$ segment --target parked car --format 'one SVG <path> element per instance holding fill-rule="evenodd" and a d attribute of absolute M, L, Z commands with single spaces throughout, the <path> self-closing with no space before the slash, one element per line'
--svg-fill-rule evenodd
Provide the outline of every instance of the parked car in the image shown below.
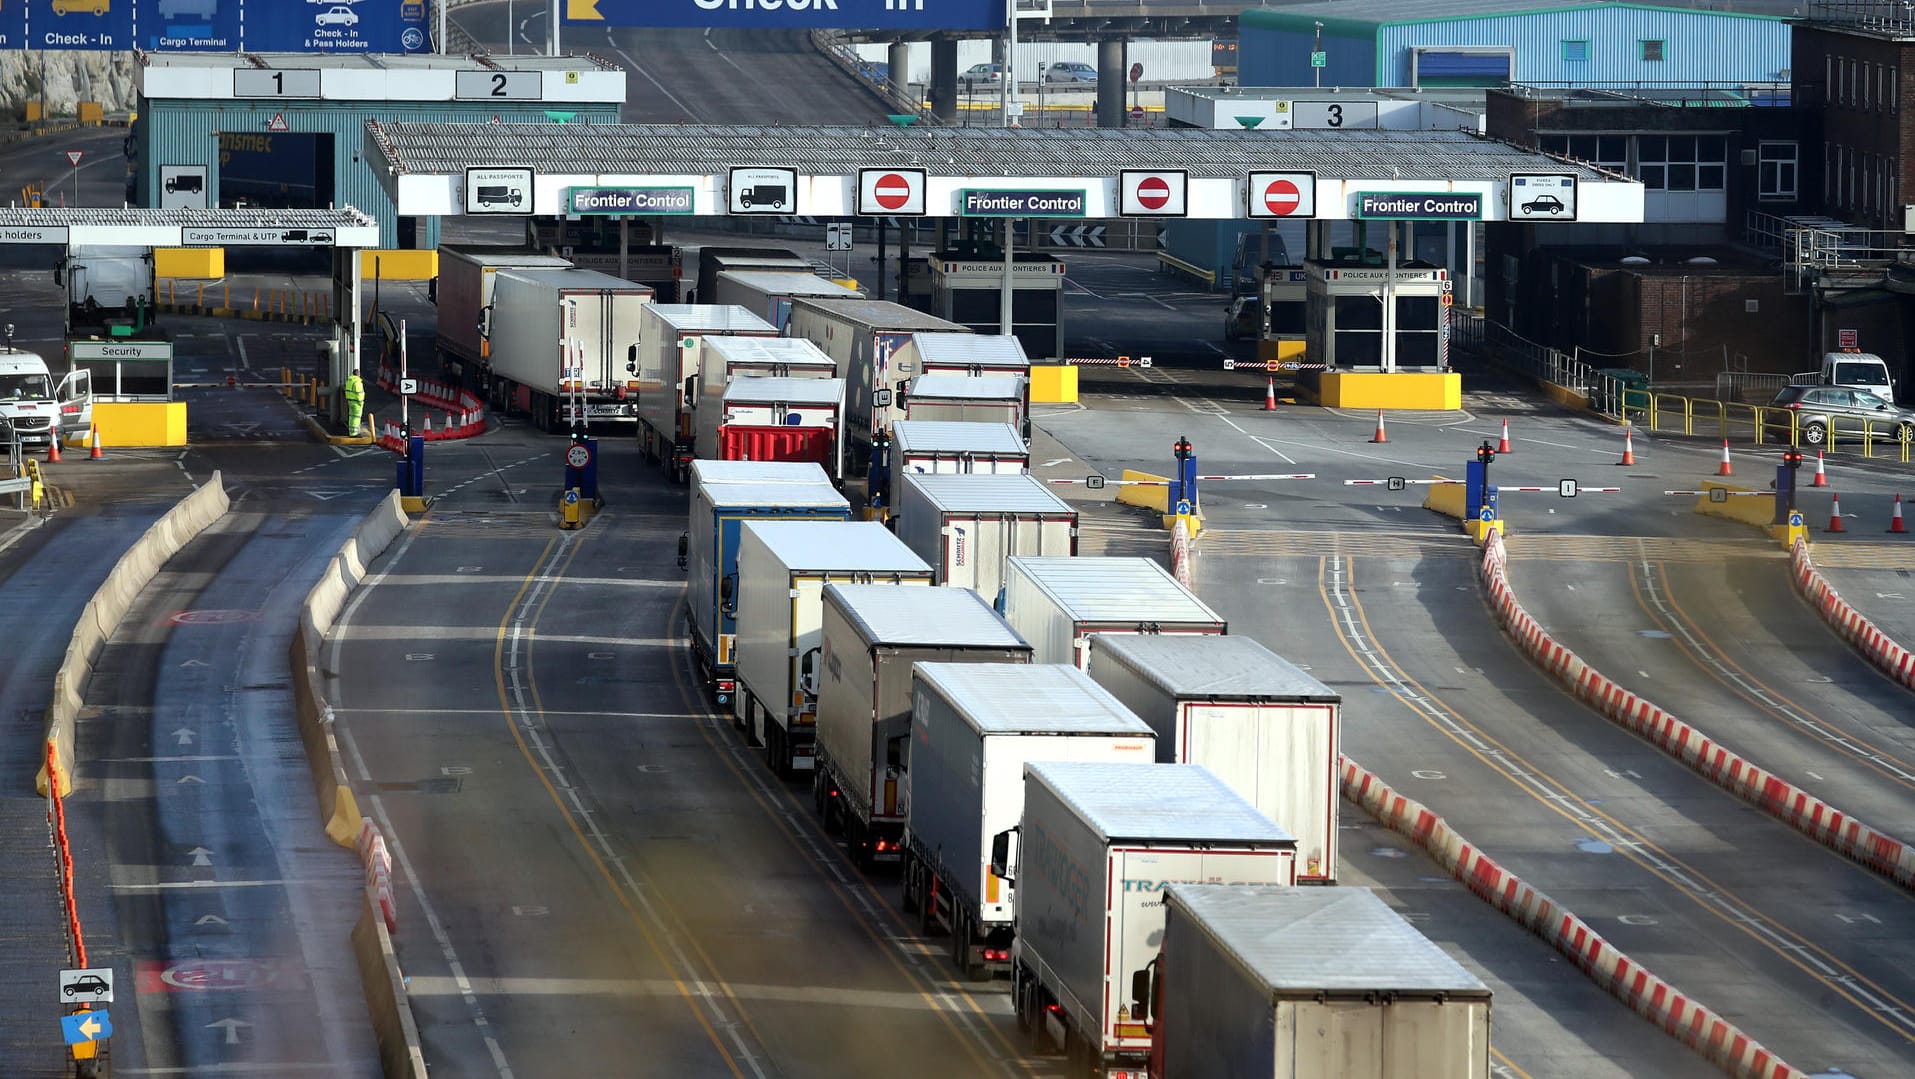
<path fill-rule="evenodd" d="M 1226 308 L 1225 339 L 1230 342 L 1242 340 L 1258 340 L 1262 335 L 1264 328 L 1264 306 L 1259 295 L 1243 295 L 1235 297 Z"/>
<path fill-rule="evenodd" d="M 995 63 L 981 63 L 972 66 L 959 74 L 958 80 L 961 85 L 974 88 L 978 86 L 996 86 L 1001 84 L 1003 77 L 1002 65 Z"/>
<path fill-rule="evenodd" d="M 1915 413 L 1897 407 L 1877 394 L 1840 387 L 1792 385 L 1782 388 L 1770 407 L 1795 413 L 1795 427 L 1803 444 L 1816 447 L 1827 444 L 1832 437 L 1838 442 L 1862 438 L 1866 432 L 1876 438 L 1890 438 L 1904 443 L 1915 442 Z M 1788 436 L 1788 417 L 1780 416 L 1767 420 L 1770 431 L 1784 438 Z"/>
<path fill-rule="evenodd" d="M 1566 208 L 1562 201 L 1555 196 L 1546 194 L 1521 204 L 1522 211 L 1527 214 L 1546 212 L 1553 216 L 1562 213 Z"/>
<path fill-rule="evenodd" d="M 1047 84 L 1096 84 L 1098 80 L 1096 68 L 1091 64 L 1083 62 L 1058 62 L 1050 65 L 1045 69 L 1042 81 Z"/>

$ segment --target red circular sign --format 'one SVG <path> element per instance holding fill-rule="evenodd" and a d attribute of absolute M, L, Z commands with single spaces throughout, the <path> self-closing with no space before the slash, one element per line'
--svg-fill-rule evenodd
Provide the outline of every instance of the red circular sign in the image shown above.
<path fill-rule="evenodd" d="M 1292 214 L 1299 208 L 1301 201 L 1301 194 L 1296 184 L 1291 180 L 1280 179 L 1269 182 L 1262 195 L 1266 209 L 1274 215 L 1285 216 Z"/>
<path fill-rule="evenodd" d="M 873 189 L 873 198 L 882 209 L 897 210 L 906 206 L 910 199 L 913 190 L 907 178 L 895 173 L 882 175 L 876 182 Z"/>
<path fill-rule="evenodd" d="M 1148 210 L 1159 210 L 1168 204 L 1172 194 L 1170 186 L 1162 177 L 1150 176 L 1139 182 L 1135 191 L 1135 196 L 1139 204 Z"/>

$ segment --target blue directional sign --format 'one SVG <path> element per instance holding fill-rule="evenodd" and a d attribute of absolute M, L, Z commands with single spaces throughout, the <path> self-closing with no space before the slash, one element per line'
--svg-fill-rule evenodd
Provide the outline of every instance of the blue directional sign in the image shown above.
<path fill-rule="evenodd" d="M 419 0 L 290 0 L 224 0 L 228 4 L 243 3 L 247 6 L 244 45 L 248 52 L 395 53 L 427 51 L 426 4 Z M 163 7 L 167 0 L 157 0 Z"/>
<path fill-rule="evenodd" d="M 124 51 L 136 45 L 152 51 L 401 53 L 430 51 L 426 0 L 0 0 L 0 49 L 99 50 Z"/>
<path fill-rule="evenodd" d="M 570 26 L 616 26 L 765 29 L 782 28 L 815 29 L 992 30 L 1005 28 L 1007 8 L 1003 0 L 565 0 L 564 24 Z"/>
<path fill-rule="evenodd" d="M 152 51 L 207 51 L 236 52 L 242 50 L 242 0 L 143 0 L 136 24 L 143 46 Z"/>
<path fill-rule="evenodd" d="M 0 49 L 23 49 L 27 47 L 26 41 L 27 35 L 24 4 L 6 4 L 0 1 Z"/>
<path fill-rule="evenodd" d="M 107 1010 L 96 1010 L 62 1016 L 61 1023 L 66 1044 L 74 1045 L 105 1040 L 112 1034 L 112 1026 Z"/>
<path fill-rule="evenodd" d="M 26 32 L 19 47 L 54 50 L 125 50 L 135 41 L 133 5 L 125 0 L 30 0 L 25 6 Z"/>

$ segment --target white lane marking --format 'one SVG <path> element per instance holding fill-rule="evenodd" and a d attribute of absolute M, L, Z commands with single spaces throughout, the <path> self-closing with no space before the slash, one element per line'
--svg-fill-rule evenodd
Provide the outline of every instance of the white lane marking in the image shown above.
<path fill-rule="evenodd" d="M 691 121 L 697 122 L 699 118 L 696 112 L 687 105 L 640 65 L 624 49 L 616 49 L 617 54 L 625 60 L 632 70 L 636 71 L 683 111 Z"/>
<path fill-rule="evenodd" d="M 134 1068 L 115 1068 L 118 1073 L 136 1076 L 202 1076 L 206 1075 L 281 1074 L 292 1072 L 318 1072 L 337 1073 L 337 1066 L 329 1063 L 298 1063 L 270 1062 L 266 1063 L 230 1063 Z"/>
<path fill-rule="evenodd" d="M 409 709 L 334 707 L 333 712 L 340 715 L 371 714 L 391 716 L 421 715 L 500 716 L 508 714 L 504 709 L 471 708 L 443 709 L 425 708 Z M 553 716 L 622 719 L 658 719 L 677 720 L 702 718 L 702 713 L 662 712 L 585 711 L 548 709 L 543 714 Z M 541 640 L 552 639 L 541 636 Z"/>
<path fill-rule="evenodd" d="M 207 880 L 121 884 L 110 885 L 114 892 L 140 892 L 180 890 L 299 886 L 304 882 L 280 879 L 258 880 Z"/>

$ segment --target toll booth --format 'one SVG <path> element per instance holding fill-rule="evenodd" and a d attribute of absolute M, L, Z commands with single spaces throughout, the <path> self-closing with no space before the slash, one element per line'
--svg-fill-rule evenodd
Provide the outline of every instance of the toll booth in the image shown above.
<path fill-rule="evenodd" d="M 1049 255 L 1016 252 L 1013 263 L 1013 331 L 1028 357 L 1035 362 L 1064 358 L 1062 309 L 1065 263 Z M 931 280 L 931 314 L 965 326 L 979 333 L 996 334 L 1001 330 L 1000 308 L 1004 266 L 1001 257 L 988 259 L 961 259 L 937 254 L 927 257 Z"/>
<path fill-rule="evenodd" d="M 1273 266 L 1263 269 L 1260 288 L 1264 318 L 1263 330 L 1258 347 L 1258 359 L 1267 362 L 1299 360 L 1306 353 L 1309 321 L 1308 306 L 1310 269 Z"/>
<path fill-rule="evenodd" d="M 1445 298 L 1452 286 L 1446 269 L 1416 260 L 1385 267 L 1376 252 L 1341 249 L 1329 260 L 1306 260 L 1306 352 L 1330 369 L 1364 372 L 1440 372 L 1448 367 L 1448 322 Z"/>

